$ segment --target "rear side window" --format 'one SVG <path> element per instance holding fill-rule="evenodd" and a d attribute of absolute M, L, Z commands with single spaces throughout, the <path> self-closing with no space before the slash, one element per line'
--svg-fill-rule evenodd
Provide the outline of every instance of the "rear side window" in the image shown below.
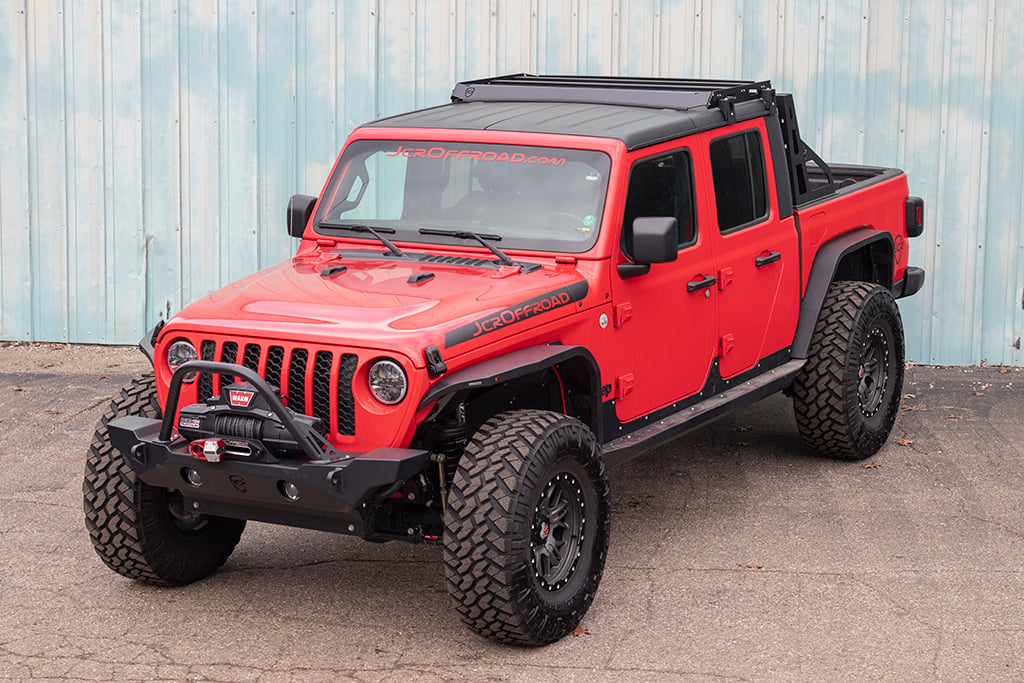
<path fill-rule="evenodd" d="M 754 223 L 766 217 L 768 212 L 767 191 L 764 158 L 760 136 L 755 130 L 744 133 L 714 140 L 709 147 L 719 226 L 722 232 Z"/>
<path fill-rule="evenodd" d="M 693 243 L 696 238 L 696 221 L 691 156 L 683 150 L 666 155 L 639 161 L 632 166 L 627 194 L 622 235 L 622 245 L 627 244 L 632 231 L 633 220 L 639 217 L 676 217 L 678 230 L 677 243 L 680 248 Z"/>

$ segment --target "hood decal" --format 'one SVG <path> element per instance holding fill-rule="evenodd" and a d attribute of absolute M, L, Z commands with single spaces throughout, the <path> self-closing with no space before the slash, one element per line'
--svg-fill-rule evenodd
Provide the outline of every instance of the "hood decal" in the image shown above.
<path fill-rule="evenodd" d="M 552 291 L 483 317 L 447 332 L 445 336 L 445 348 L 449 348 L 512 324 L 526 320 L 540 314 L 584 299 L 588 291 L 588 284 L 585 279 Z"/>

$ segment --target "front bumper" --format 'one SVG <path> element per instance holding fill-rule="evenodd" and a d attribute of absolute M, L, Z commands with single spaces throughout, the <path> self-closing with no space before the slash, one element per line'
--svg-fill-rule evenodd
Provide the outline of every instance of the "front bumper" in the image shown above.
<path fill-rule="evenodd" d="M 234 364 L 194 361 L 181 365 L 172 378 L 163 420 L 128 415 L 108 423 L 111 442 L 143 483 L 181 493 L 185 513 L 197 513 L 276 523 L 352 534 L 368 538 L 375 535 L 372 505 L 378 497 L 422 473 L 429 463 L 429 451 L 383 447 L 364 453 L 339 451 L 303 423 L 297 421 L 266 382 L 256 372 Z M 266 458 L 251 461 L 241 457 L 227 457 L 216 463 L 192 456 L 189 441 L 172 431 L 182 379 L 195 370 L 243 377 L 264 399 L 269 410 L 290 433 L 304 455 L 299 458 Z"/>
<path fill-rule="evenodd" d="M 191 457 L 188 440 L 178 438 L 166 442 L 159 440 L 161 421 L 128 415 L 113 421 L 108 426 L 112 445 L 121 452 L 126 462 L 145 484 L 181 492 L 186 511 L 331 531 L 370 537 L 374 532 L 369 503 L 378 491 L 414 477 L 424 469 L 430 456 L 426 450 L 379 448 L 367 453 L 339 453 L 340 458 L 320 461 L 283 460 L 276 463 L 252 462 L 230 459 L 215 463 Z M 295 484 L 299 497 L 293 501 L 284 494 L 284 482 Z M 198 475 L 201 484 L 189 483 L 189 470 Z"/>

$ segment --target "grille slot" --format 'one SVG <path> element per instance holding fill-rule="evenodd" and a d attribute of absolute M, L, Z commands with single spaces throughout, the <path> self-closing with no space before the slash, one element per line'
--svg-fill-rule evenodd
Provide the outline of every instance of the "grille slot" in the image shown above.
<path fill-rule="evenodd" d="M 284 349 L 279 346 L 271 346 L 268 350 L 264 379 L 274 388 L 281 389 L 281 372 L 284 355 Z"/>
<path fill-rule="evenodd" d="M 288 383 L 288 404 L 293 410 L 304 413 L 306 412 L 305 389 L 305 376 L 308 353 L 305 349 L 292 349 Z"/>
<path fill-rule="evenodd" d="M 213 395 L 213 379 L 211 373 L 200 373 L 198 380 L 197 393 L 197 399 L 200 403 L 207 401 Z M 205 340 L 201 343 L 200 350 L 200 359 L 206 361 L 213 361 L 216 349 L 216 345 L 214 341 L 210 340 Z"/>
<path fill-rule="evenodd" d="M 318 351 L 315 356 L 313 375 L 312 397 L 313 401 L 312 414 L 323 422 L 326 427 L 330 428 L 331 421 L 330 398 L 330 382 L 333 357 L 332 353 L 328 351 Z"/>
<path fill-rule="evenodd" d="M 352 382 L 357 363 L 357 356 L 353 354 L 343 354 L 336 379 L 337 401 L 337 432 L 342 435 L 355 436 L 355 403 L 352 391 Z"/>
<path fill-rule="evenodd" d="M 259 364 L 261 347 L 256 344 L 246 344 L 243 360 L 243 366 L 257 373 Z"/>

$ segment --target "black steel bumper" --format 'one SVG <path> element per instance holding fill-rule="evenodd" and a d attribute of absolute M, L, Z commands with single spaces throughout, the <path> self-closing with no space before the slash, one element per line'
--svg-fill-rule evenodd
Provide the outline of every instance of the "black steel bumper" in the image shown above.
<path fill-rule="evenodd" d="M 165 442 L 159 440 L 161 421 L 128 415 L 113 421 L 108 426 L 112 445 L 121 452 L 127 463 L 145 484 L 182 492 L 187 511 L 339 532 L 367 537 L 373 535 L 372 519 L 367 504 L 379 490 L 415 477 L 427 464 L 429 453 L 423 450 L 379 448 L 367 453 L 339 453 L 340 459 L 313 461 L 248 462 L 238 459 L 228 459 L 215 463 L 191 457 L 186 440 L 180 438 Z M 285 483 L 294 484 L 299 497 L 293 500 L 285 495 Z M 193 482 L 198 474 L 199 485 L 188 481 L 191 469 Z"/>

